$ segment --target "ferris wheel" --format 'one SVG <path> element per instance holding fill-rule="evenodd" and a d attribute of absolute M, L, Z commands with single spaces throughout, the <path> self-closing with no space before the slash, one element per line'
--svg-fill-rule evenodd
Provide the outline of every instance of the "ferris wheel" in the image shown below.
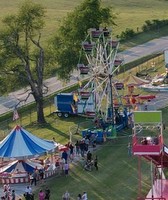
<path fill-rule="evenodd" d="M 81 58 L 84 58 L 83 62 L 80 61 L 78 64 L 79 73 L 82 78 L 85 76 L 88 78 L 85 85 L 80 88 L 79 93 L 80 101 L 83 101 L 84 105 L 83 107 L 85 114 L 93 116 L 99 116 L 106 120 L 104 121 L 111 120 L 114 124 L 114 116 L 117 108 L 123 105 L 118 91 L 124 88 L 123 83 L 117 82 L 116 75 L 123 63 L 123 58 L 119 57 L 117 52 L 119 47 L 119 41 L 112 39 L 111 33 L 112 33 L 111 29 L 104 28 L 95 29 L 93 28 L 88 30 L 88 34 L 85 40 L 82 44 L 82 49 Z"/>

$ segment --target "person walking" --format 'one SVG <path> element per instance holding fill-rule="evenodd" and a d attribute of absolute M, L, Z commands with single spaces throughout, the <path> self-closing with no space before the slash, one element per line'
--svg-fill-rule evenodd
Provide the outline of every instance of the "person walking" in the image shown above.
<path fill-rule="evenodd" d="M 68 191 L 67 191 L 63 194 L 62 199 L 63 200 L 70 200 L 70 195 Z"/>
<path fill-rule="evenodd" d="M 65 159 L 66 162 L 68 159 L 68 155 L 66 151 L 64 150 L 62 154 L 61 158 Z"/>
<path fill-rule="evenodd" d="M 69 146 L 70 152 L 70 156 L 69 156 L 72 162 L 74 155 L 74 147 L 72 143 L 71 142 Z"/>
<path fill-rule="evenodd" d="M 80 145 L 78 139 L 75 144 L 76 152 L 76 156 L 79 156 L 80 150 Z"/>
<path fill-rule="evenodd" d="M 38 199 L 41 200 L 45 200 L 45 192 L 44 194 L 43 190 L 40 190 L 39 194 L 38 195 Z"/>
<path fill-rule="evenodd" d="M 83 191 L 82 200 L 88 200 L 87 195 L 87 194 L 88 193 L 84 192 Z"/>
<path fill-rule="evenodd" d="M 15 200 L 16 199 L 15 190 L 12 190 L 11 196 L 11 200 Z"/>
<path fill-rule="evenodd" d="M 45 200 L 49 200 L 50 198 L 50 189 L 47 187 L 46 186 L 45 193 Z"/>
<path fill-rule="evenodd" d="M 32 188 L 29 186 L 27 186 L 25 190 L 24 196 L 26 200 L 28 200 L 33 199 L 33 195 L 34 196 L 32 192 Z"/>
<path fill-rule="evenodd" d="M 39 174 L 41 184 L 42 183 L 44 183 L 44 168 L 43 167 L 39 169 Z"/>
<path fill-rule="evenodd" d="M 66 178 L 68 176 L 69 172 L 69 164 L 66 162 L 65 161 L 64 167 L 64 171 Z"/>
<path fill-rule="evenodd" d="M 92 155 L 90 151 L 88 151 L 87 156 L 87 161 L 91 162 L 92 160 Z"/>
<path fill-rule="evenodd" d="M 83 195 L 79 194 L 78 193 L 77 200 L 82 200 L 82 196 Z"/>
<path fill-rule="evenodd" d="M 33 183 L 35 187 L 37 183 L 38 171 L 36 170 L 35 169 L 32 175 L 32 178 L 31 185 L 33 185 Z"/>
<path fill-rule="evenodd" d="M 129 142 L 127 147 L 128 149 L 128 156 L 131 156 L 132 154 L 132 146 L 130 142 Z"/>
<path fill-rule="evenodd" d="M 94 166 L 98 172 L 98 161 L 97 154 L 94 160 Z"/>

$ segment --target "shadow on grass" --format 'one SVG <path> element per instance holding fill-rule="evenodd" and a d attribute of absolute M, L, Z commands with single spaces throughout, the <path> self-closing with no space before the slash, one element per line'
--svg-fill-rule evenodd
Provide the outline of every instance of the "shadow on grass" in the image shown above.
<path fill-rule="evenodd" d="M 64 132 L 59 129 L 55 128 L 53 125 L 53 123 L 47 123 L 40 125 L 36 123 L 32 123 L 26 126 L 27 129 L 30 128 L 32 129 L 33 126 L 33 129 L 41 130 L 45 129 L 47 131 L 51 133 L 51 132 L 56 133 L 52 136 L 55 137 L 55 135 L 58 135 L 65 139 L 69 139 L 69 134 L 68 134 Z"/>
<path fill-rule="evenodd" d="M 54 127 L 50 124 L 47 124 L 44 128 L 49 130 L 55 133 L 56 133 L 60 136 L 65 137 L 63 138 L 69 139 L 69 135 L 66 133 L 65 133 Z"/>

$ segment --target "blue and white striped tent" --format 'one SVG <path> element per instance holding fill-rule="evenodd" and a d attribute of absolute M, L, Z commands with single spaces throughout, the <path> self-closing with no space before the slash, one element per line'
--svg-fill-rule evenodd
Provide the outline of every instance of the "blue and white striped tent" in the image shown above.
<path fill-rule="evenodd" d="M 53 152 L 58 145 L 56 142 L 52 141 L 50 141 L 39 138 L 36 136 L 30 133 L 24 129 L 20 126 L 17 125 L 0 143 L 0 157 L 3 158 L 9 158 L 24 159 L 31 158 L 37 156 L 44 155 L 42 154 Z"/>
<path fill-rule="evenodd" d="M 18 173 L 17 170 L 20 172 L 27 172 L 31 173 L 35 170 L 33 169 L 39 169 L 44 168 L 42 167 L 44 166 L 39 163 L 29 159 L 25 159 L 27 160 L 15 160 L 10 162 L 4 166 L 0 168 L 0 173 L 6 172 L 11 173 Z"/>

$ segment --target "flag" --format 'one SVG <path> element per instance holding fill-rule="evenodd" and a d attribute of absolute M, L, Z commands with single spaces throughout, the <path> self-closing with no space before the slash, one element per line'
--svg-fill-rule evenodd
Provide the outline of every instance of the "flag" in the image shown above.
<path fill-rule="evenodd" d="M 13 116 L 13 121 L 17 120 L 18 118 L 19 120 L 19 115 L 16 109 L 14 109 Z"/>

